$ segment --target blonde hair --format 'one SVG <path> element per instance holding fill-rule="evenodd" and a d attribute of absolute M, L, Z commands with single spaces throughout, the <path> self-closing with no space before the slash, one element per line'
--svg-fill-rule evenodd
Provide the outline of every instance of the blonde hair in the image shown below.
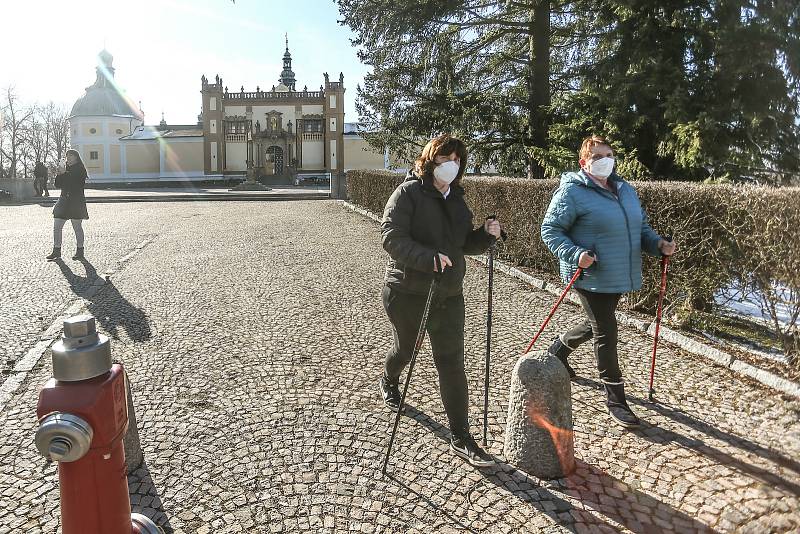
<path fill-rule="evenodd" d="M 602 145 L 611 147 L 610 143 L 603 137 L 598 135 L 594 134 L 585 138 L 582 143 L 580 149 L 578 153 L 580 159 L 586 160 L 590 158 L 592 154 L 592 150 L 595 146 Z"/>
<path fill-rule="evenodd" d="M 421 154 L 415 161 L 414 169 L 417 175 L 422 176 L 431 176 L 435 163 L 435 158 L 439 156 L 446 156 L 455 152 L 460 160 L 459 171 L 453 183 L 458 183 L 462 177 L 466 169 L 468 153 L 465 144 L 459 139 L 452 137 L 448 134 L 441 134 L 428 142 L 423 149 Z"/>

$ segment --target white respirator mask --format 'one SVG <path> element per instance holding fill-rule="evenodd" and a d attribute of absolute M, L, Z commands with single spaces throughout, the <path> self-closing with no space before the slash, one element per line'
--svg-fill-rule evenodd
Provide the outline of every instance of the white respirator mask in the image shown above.
<path fill-rule="evenodd" d="M 614 167 L 615 161 L 613 157 L 604 157 L 600 159 L 589 163 L 589 173 L 596 177 L 603 179 L 607 178 L 612 172 Z"/>
<path fill-rule="evenodd" d="M 451 160 L 438 165 L 434 169 L 433 174 L 435 178 L 449 185 L 457 176 L 461 165 Z"/>

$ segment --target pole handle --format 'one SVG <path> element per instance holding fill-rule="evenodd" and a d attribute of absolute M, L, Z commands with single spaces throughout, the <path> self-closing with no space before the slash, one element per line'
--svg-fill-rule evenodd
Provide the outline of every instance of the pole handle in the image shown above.
<path fill-rule="evenodd" d="M 667 234 L 669 235 L 663 236 L 663 239 L 668 242 L 672 242 L 673 241 L 673 237 L 672 234 Z M 662 253 L 662 258 L 668 258 L 668 256 Z"/>
<path fill-rule="evenodd" d="M 440 256 L 440 252 L 437 251 L 434 257 L 435 268 L 434 272 L 433 283 L 438 284 L 442 277 L 444 273 L 444 266 Z"/>
<path fill-rule="evenodd" d="M 506 241 L 508 237 L 508 235 L 505 230 L 502 229 L 502 226 L 501 229 L 501 237 L 502 241 Z M 496 220 L 497 218 L 495 214 L 493 214 L 486 217 L 486 220 Z"/>

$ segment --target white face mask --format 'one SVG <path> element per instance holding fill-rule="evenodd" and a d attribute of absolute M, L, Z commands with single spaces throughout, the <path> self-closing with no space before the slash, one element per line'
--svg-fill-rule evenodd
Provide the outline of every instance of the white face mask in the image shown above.
<path fill-rule="evenodd" d="M 451 160 L 438 165 L 434 169 L 433 174 L 435 178 L 449 185 L 456 177 L 459 171 L 460 165 L 454 161 Z"/>
<path fill-rule="evenodd" d="M 613 171 L 615 161 L 613 157 L 605 157 L 598 160 L 589 162 L 589 173 L 599 178 L 604 179 L 608 177 Z"/>

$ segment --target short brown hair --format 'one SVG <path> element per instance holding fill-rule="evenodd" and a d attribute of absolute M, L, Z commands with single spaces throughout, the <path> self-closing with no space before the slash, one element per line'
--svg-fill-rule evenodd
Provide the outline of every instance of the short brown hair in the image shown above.
<path fill-rule="evenodd" d="M 594 135 L 594 134 L 585 138 L 582 143 L 580 149 L 578 153 L 580 159 L 588 159 L 591 155 L 591 151 L 594 147 L 599 145 L 603 145 L 611 147 L 610 143 L 603 137 L 598 135 Z"/>
<path fill-rule="evenodd" d="M 420 176 L 432 176 L 433 169 L 435 166 L 435 158 L 439 156 L 446 156 L 455 152 L 458 156 L 460 160 L 460 167 L 454 183 L 458 183 L 466 170 L 468 153 L 465 144 L 459 139 L 452 137 L 448 134 L 441 134 L 428 142 L 423 149 L 421 154 L 415 161 L 414 171 Z"/>

